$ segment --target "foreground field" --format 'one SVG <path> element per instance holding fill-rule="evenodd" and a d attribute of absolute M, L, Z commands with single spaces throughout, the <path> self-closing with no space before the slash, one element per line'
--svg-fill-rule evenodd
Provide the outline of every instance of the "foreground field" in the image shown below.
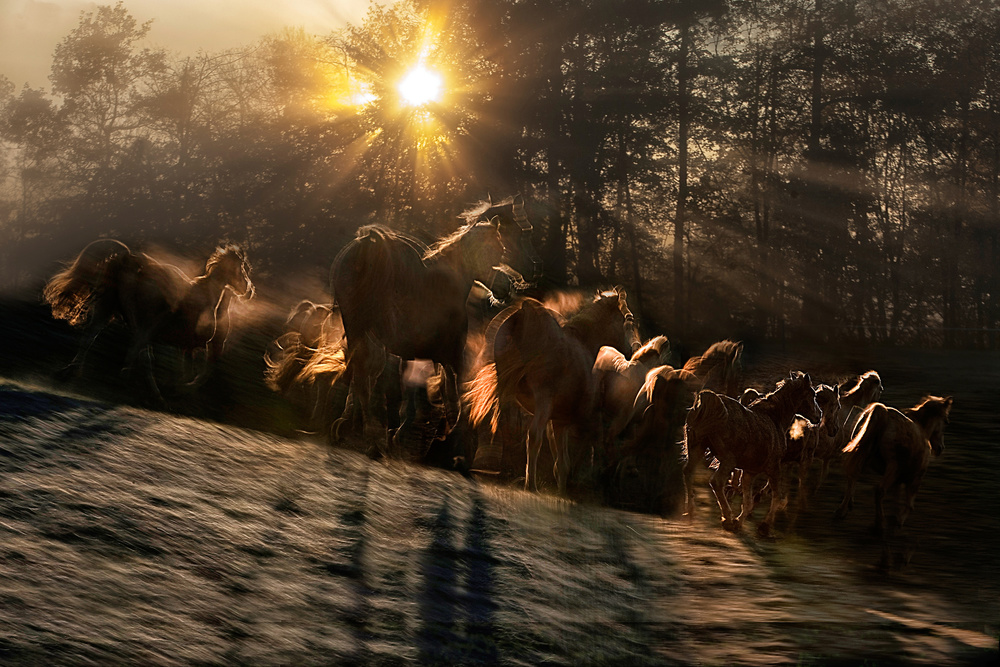
<path fill-rule="evenodd" d="M 927 391 L 956 397 L 943 458 L 933 460 L 909 525 L 912 561 L 887 575 L 877 572 L 878 545 L 867 530 L 873 519 L 870 483 L 859 488 L 855 513 L 840 525 L 830 522 L 843 485 L 837 470 L 793 532 L 781 524 L 773 541 L 724 532 L 704 486 L 696 518 L 668 520 L 535 494 L 422 466 L 371 461 L 362 455 L 294 437 L 277 404 L 224 373 L 211 400 L 183 417 L 130 406 L 121 384 L 53 387 L 48 374 L 71 347 L 54 343 L 44 360 L 9 352 L 0 362 L 0 481 L 0 664 L 619 664 L 796 665 L 995 664 L 1000 623 L 1000 570 L 997 533 L 1000 424 L 996 421 L 1000 356 L 983 353 L 786 354 L 754 349 L 746 357 L 748 381 L 762 388 L 794 367 L 830 382 L 873 366 L 882 373 L 888 403 L 905 408 Z M 7 350 L 16 349 L 17 330 L 7 329 Z"/>
<path fill-rule="evenodd" d="M 706 496 L 696 522 L 649 517 L 524 493 L 418 466 L 372 462 L 360 454 L 226 426 L 56 395 L 7 382 L 0 389 L 0 659 L 4 664 L 111 663 L 397 664 L 405 662 L 535 664 L 810 664 L 983 663 L 997 658 L 997 592 L 995 538 L 990 526 L 969 527 L 960 518 L 975 510 L 953 493 L 954 507 L 942 517 L 942 491 L 959 473 L 937 465 L 920 500 L 913 526 L 923 537 L 909 569 L 884 577 L 872 569 L 877 549 L 864 538 L 864 511 L 844 526 L 830 527 L 827 515 L 771 542 L 722 532 Z M 958 459 L 964 448 L 953 434 L 947 454 Z"/>

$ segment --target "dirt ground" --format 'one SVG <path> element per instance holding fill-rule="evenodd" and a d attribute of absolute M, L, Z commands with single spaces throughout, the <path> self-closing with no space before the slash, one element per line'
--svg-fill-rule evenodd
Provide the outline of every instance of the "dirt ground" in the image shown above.
<path fill-rule="evenodd" d="M 0 664 L 597 664 L 814 665 L 997 664 L 1000 626 L 1000 564 L 997 559 L 1000 354 L 983 352 L 865 351 L 746 349 L 747 382 L 763 388 L 792 368 L 810 371 L 816 380 L 836 381 L 872 367 L 881 372 L 887 404 L 906 408 L 926 393 L 955 396 L 943 457 L 932 461 L 908 525 L 910 564 L 884 575 L 875 568 L 880 546 L 868 529 L 874 518 L 870 478 L 859 487 L 853 514 L 840 524 L 830 521 L 843 489 L 839 469 L 833 473 L 793 532 L 781 523 L 774 539 L 724 532 L 706 484 L 700 491 L 697 517 L 668 519 L 577 503 L 417 465 L 372 460 L 294 434 L 295 414 L 259 386 L 255 347 L 271 333 L 246 335 L 205 395 L 174 402 L 175 415 L 139 408 L 107 358 L 76 385 L 56 385 L 50 373 L 73 355 L 74 335 L 44 319 L 34 305 L 5 303 L 0 338 L 0 624 Z"/>

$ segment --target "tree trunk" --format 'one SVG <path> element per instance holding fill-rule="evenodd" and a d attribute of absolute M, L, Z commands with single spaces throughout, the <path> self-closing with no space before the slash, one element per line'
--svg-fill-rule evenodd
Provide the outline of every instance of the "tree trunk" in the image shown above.
<path fill-rule="evenodd" d="M 678 191 L 673 242 L 674 296 L 674 327 L 682 337 L 686 330 L 686 306 L 684 272 L 684 238 L 688 189 L 688 149 L 690 114 L 690 69 L 688 65 L 691 37 L 691 30 L 689 22 L 685 20 L 681 25 L 681 43 L 678 64 Z"/>

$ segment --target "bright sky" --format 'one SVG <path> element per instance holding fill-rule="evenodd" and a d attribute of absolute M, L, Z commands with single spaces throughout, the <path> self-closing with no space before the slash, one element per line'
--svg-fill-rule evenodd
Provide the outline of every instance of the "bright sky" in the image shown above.
<path fill-rule="evenodd" d="M 125 6 L 139 23 L 154 19 L 147 40 L 149 46 L 166 48 L 170 52 L 182 55 L 194 55 L 199 49 L 209 52 L 249 44 L 261 37 L 288 27 L 302 27 L 309 34 L 324 35 L 349 23 L 359 24 L 372 0 L 125 0 Z M 100 5 L 114 5 L 116 0 L 97 2 L 82 0 L 0 0 L 0 73 L 12 81 L 19 91 L 24 83 L 49 91 L 48 76 L 55 46 L 78 25 L 82 11 L 90 12 Z"/>

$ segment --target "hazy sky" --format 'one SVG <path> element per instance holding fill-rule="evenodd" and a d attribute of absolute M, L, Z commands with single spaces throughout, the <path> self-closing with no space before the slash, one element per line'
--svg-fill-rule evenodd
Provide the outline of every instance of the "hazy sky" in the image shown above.
<path fill-rule="evenodd" d="M 303 27 L 308 33 L 323 35 L 348 23 L 360 23 L 371 0 L 125 0 L 125 6 L 140 23 L 153 18 L 153 24 L 147 38 L 149 46 L 161 47 L 182 55 L 192 55 L 199 49 L 211 52 L 251 43 L 260 37 L 285 27 Z M 20 88 L 25 82 L 34 88 L 49 90 L 48 74 L 56 45 L 78 25 L 81 11 L 91 12 L 99 5 L 114 5 L 116 0 L 97 2 L 82 0 L 0 0 L 0 72 Z"/>

